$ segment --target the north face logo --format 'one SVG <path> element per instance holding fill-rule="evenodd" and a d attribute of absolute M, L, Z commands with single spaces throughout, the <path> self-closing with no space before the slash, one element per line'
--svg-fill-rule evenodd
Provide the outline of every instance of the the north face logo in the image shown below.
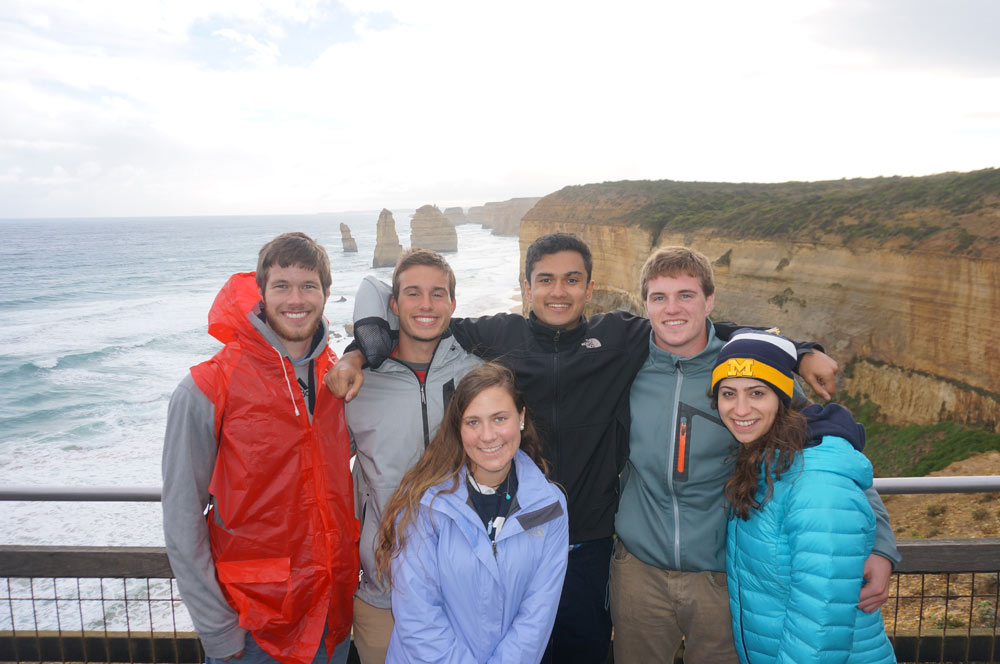
<path fill-rule="evenodd" d="M 597 339 L 593 338 L 588 338 L 581 341 L 581 346 L 591 349 L 598 348 L 602 346 L 601 342 Z"/>

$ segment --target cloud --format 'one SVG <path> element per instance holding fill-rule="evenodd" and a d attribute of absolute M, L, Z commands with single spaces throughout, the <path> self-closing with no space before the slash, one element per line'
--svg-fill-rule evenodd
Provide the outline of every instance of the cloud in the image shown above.
<path fill-rule="evenodd" d="M 266 66 L 275 64 L 280 51 L 276 44 L 272 43 L 263 44 L 255 39 L 253 35 L 249 34 L 241 34 L 232 29 L 226 28 L 215 30 L 211 35 L 220 37 L 246 47 L 250 52 L 247 58 L 249 61 Z"/>
<path fill-rule="evenodd" d="M 569 184 L 624 179 L 737 180 L 764 181 L 926 173 L 994 166 L 1000 147 L 1000 85 L 973 68 L 911 67 L 904 70 L 880 60 L 882 52 L 844 41 L 843 26 L 880 12 L 857 2 L 843 6 L 822 1 L 678 3 L 510 0 L 502 5 L 444 0 L 228 0 L 220 3 L 183 0 L 157 5 L 108 0 L 85 4 L 10 0 L 0 12 L 0 217 L 137 214 L 268 213 L 415 207 L 421 204 L 469 205 L 523 195 L 543 195 Z"/>
<path fill-rule="evenodd" d="M 978 76 L 1000 76 L 1000 40 L 996 37 L 1000 22 L 1000 4 L 992 0 L 886 0 L 840 0 L 836 4 L 812 17 L 807 23 L 819 40 L 836 48 L 860 53 L 876 66 L 904 70 L 948 70 Z"/>

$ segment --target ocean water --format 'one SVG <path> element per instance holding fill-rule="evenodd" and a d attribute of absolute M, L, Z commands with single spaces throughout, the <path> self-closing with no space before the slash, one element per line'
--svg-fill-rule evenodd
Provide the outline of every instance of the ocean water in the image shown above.
<path fill-rule="evenodd" d="M 0 485 L 158 486 L 163 432 L 169 395 L 191 365 L 210 357 L 221 345 L 206 333 L 207 312 L 218 290 L 232 272 L 254 270 L 258 248 L 281 231 L 302 230 L 324 244 L 331 255 L 333 282 L 325 313 L 332 326 L 332 346 L 339 354 L 349 341 L 343 326 L 352 319 L 354 293 L 361 278 L 370 273 L 389 281 L 392 269 L 371 269 L 378 211 L 300 216 L 101 219 L 0 221 L 0 460 Z M 0 544 L 118 545 L 147 546 L 163 545 L 159 503 L 42 503 L 0 502 Z M 469 316 L 508 310 L 517 304 L 518 239 L 494 236 L 477 225 L 458 226 L 459 251 L 446 256 L 458 276 L 456 315 Z M 401 243 L 408 247 L 411 210 L 393 211 Z M 342 253 L 339 224 L 348 224 L 360 252 Z"/>

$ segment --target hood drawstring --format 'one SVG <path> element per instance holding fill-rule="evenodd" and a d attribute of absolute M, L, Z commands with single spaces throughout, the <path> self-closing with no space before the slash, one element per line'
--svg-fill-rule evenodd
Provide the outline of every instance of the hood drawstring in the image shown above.
<path fill-rule="evenodd" d="M 287 368 L 284 363 L 282 354 L 276 349 L 272 347 L 272 350 L 278 355 L 280 363 L 282 367 L 286 384 L 293 405 L 294 413 L 297 417 L 301 414 L 300 413 L 297 407 L 287 372 Z"/>

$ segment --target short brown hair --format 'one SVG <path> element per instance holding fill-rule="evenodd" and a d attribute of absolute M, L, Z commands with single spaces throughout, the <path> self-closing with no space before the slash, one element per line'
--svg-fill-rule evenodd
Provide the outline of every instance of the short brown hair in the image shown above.
<path fill-rule="evenodd" d="M 279 235 L 267 243 L 260 249 L 256 273 L 256 282 L 262 293 L 266 288 L 268 276 L 271 266 L 288 267 L 295 266 L 317 271 L 324 294 L 328 293 L 332 282 L 331 269 L 329 257 L 324 247 L 302 232 L 291 232 Z"/>
<path fill-rule="evenodd" d="M 406 270 L 414 266 L 420 265 L 438 268 L 445 272 L 448 278 L 448 288 L 451 301 L 455 300 L 456 279 L 453 270 L 441 254 L 429 250 L 417 248 L 411 248 L 400 255 L 392 276 L 392 296 L 398 300 L 400 288 L 400 276 Z"/>
<path fill-rule="evenodd" d="M 703 293 L 707 297 L 713 295 L 715 289 L 713 269 L 706 256 L 694 250 L 684 247 L 676 246 L 668 246 L 657 249 L 646 261 L 640 271 L 640 283 L 642 299 L 646 300 L 648 293 L 648 285 L 650 280 L 660 276 L 676 277 L 679 273 L 685 273 L 699 280 Z"/>

